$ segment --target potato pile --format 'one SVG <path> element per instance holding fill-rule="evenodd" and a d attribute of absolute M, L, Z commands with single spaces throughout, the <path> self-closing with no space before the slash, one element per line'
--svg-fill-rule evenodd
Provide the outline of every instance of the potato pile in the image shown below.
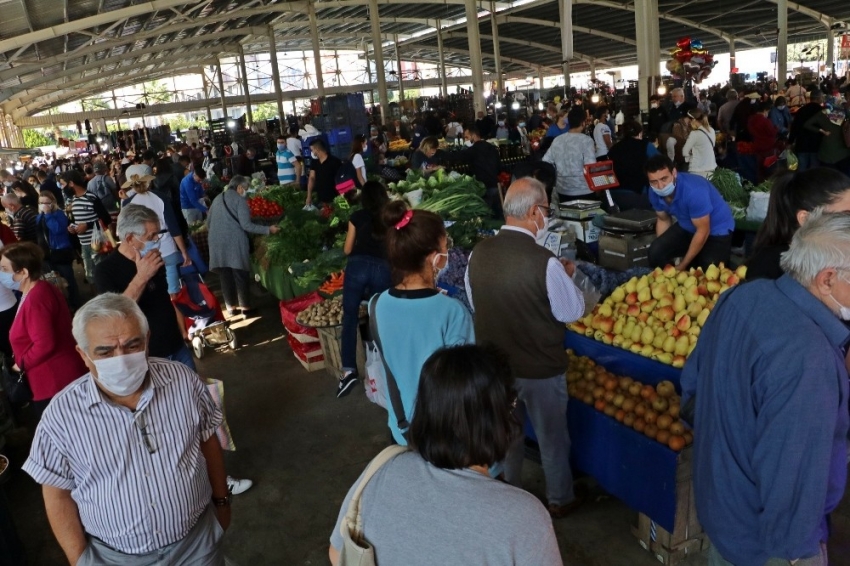
<path fill-rule="evenodd" d="M 342 310 L 342 297 L 338 297 L 313 304 L 298 314 L 295 320 L 300 324 L 312 327 L 317 327 L 336 326 L 342 324 L 343 311 Z"/>
<path fill-rule="evenodd" d="M 644 384 L 629 377 L 620 377 L 612 374 L 589 358 L 576 356 L 574 350 L 566 350 L 570 359 L 566 378 L 569 395 L 591 406 L 597 410 L 670 448 L 675 451 L 679 451 L 693 442 L 693 432 L 685 427 L 679 419 L 680 399 L 676 393 L 674 384 L 669 381 L 662 381 L 655 387 Z"/>

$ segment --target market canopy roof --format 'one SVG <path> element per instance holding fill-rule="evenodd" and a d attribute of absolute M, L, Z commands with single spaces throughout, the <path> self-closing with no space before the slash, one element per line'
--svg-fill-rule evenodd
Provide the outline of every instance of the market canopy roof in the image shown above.
<path fill-rule="evenodd" d="M 273 0 L 0 0 L 0 104 L 5 112 L 18 116 L 29 115 L 93 94 L 157 78 L 195 71 L 205 65 L 215 64 L 218 56 L 236 54 L 241 43 L 246 53 L 268 52 L 268 27 L 273 25 L 278 51 L 312 51 L 307 1 Z M 698 37 L 711 52 L 727 52 L 732 37 L 739 48 L 776 46 L 776 0 L 658 0 L 661 53 L 683 36 Z M 378 0 L 383 40 L 390 41 L 398 35 L 403 60 L 438 61 L 436 27 L 442 24 L 446 64 L 469 67 L 465 17 L 464 0 Z M 560 73 L 561 53 L 558 0 L 495 1 L 502 68 L 504 73 Z M 598 68 L 636 64 L 634 2 L 622 0 L 573 0 L 574 71 L 587 70 L 592 63 Z M 368 0 L 316 0 L 315 6 L 322 49 L 372 50 Z M 850 20 L 850 3 L 846 0 L 808 0 L 804 3 L 788 2 L 788 42 L 825 38 L 827 26 L 842 30 Z M 490 17 L 479 19 L 484 71 L 495 71 Z M 477 3 L 482 13 L 492 8 L 490 0 Z"/>

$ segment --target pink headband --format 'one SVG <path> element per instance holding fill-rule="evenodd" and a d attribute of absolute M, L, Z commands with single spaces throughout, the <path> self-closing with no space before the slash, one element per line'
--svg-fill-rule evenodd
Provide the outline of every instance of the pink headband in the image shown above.
<path fill-rule="evenodd" d="M 393 227 L 398 230 L 408 225 L 411 220 L 413 216 L 413 210 L 407 210 L 401 220 Z"/>

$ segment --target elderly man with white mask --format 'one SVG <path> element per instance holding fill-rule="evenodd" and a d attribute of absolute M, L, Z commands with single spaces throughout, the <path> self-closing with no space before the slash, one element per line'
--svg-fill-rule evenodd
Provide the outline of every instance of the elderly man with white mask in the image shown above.
<path fill-rule="evenodd" d="M 223 418 L 200 379 L 183 364 L 147 356 L 147 344 L 150 333 L 147 321 L 135 301 L 122 295 L 106 293 L 85 304 L 74 317 L 73 332 L 79 353 L 90 371 L 54 397 L 37 429 L 29 458 L 22 468 L 42 485 L 46 510 L 53 532 L 71 564 L 137 566 L 156 564 L 224 565 L 220 542 L 230 522 L 230 501 L 221 449 L 215 432 Z"/>

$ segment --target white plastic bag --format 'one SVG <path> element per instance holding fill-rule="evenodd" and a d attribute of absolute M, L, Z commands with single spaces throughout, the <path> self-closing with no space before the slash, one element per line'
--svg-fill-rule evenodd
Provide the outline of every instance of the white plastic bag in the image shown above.
<path fill-rule="evenodd" d="M 372 402 L 386 409 L 388 405 L 385 367 L 380 351 L 374 341 L 364 341 L 366 358 L 365 367 L 366 377 L 365 375 L 364 387 L 367 398 Z"/>
<path fill-rule="evenodd" d="M 762 222 L 766 217 L 770 195 L 770 193 L 764 192 L 758 192 L 754 191 L 750 195 L 749 205 L 747 207 L 747 212 L 746 214 L 747 220 Z"/>
<path fill-rule="evenodd" d="M 405 194 L 404 196 L 412 207 L 416 207 L 421 203 L 423 199 L 424 193 L 423 189 L 416 189 L 418 190 L 411 191 Z"/>
<path fill-rule="evenodd" d="M 585 309 L 583 317 L 591 313 L 601 298 L 601 293 L 584 273 L 578 267 L 577 266 L 572 280 L 582 293 L 584 297 L 584 307 Z"/>

